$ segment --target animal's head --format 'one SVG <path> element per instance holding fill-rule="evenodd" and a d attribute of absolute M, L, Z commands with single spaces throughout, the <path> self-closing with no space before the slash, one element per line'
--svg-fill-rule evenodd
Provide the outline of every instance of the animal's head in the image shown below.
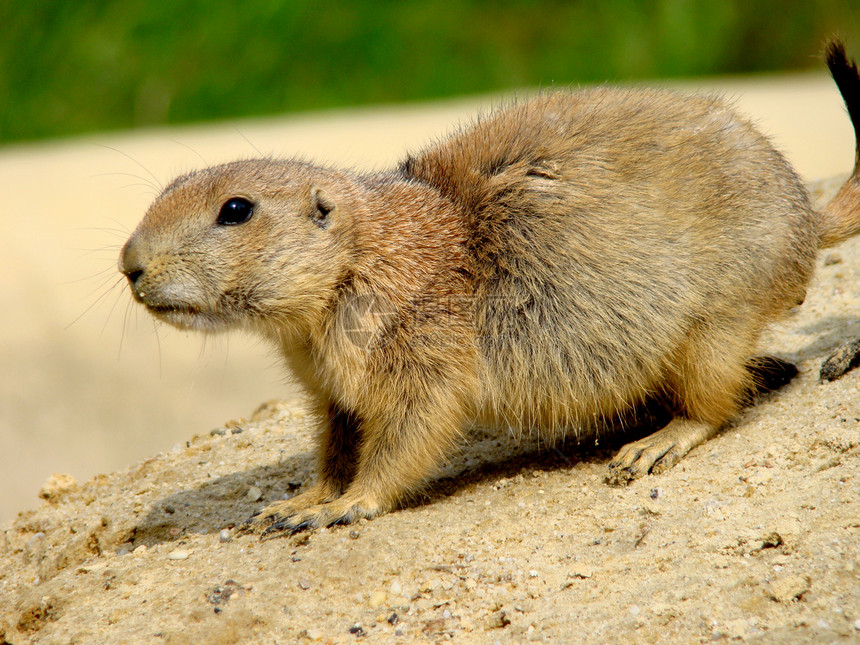
<path fill-rule="evenodd" d="M 157 318 L 181 328 L 214 331 L 240 326 L 258 329 L 273 325 L 281 329 L 298 329 L 321 310 L 346 271 L 350 256 L 349 203 L 350 183 L 344 176 L 295 162 L 256 160 L 235 162 L 199 171 L 177 179 L 157 198 L 120 253 L 119 270 L 129 279 L 132 295 Z"/>

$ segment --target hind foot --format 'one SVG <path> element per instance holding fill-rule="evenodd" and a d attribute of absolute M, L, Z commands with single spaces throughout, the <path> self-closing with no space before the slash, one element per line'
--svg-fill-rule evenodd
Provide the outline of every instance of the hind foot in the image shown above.
<path fill-rule="evenodd" d="M 717 431 L 713 425 L 687 419 L 675 418 L 664 428 L 640 440 L 625 445 L 609 464 L 610 473 L 607 481 L 612 485 L 624 485 L 649 473 L 658 474 L 667 470 L 673 466 L 692 449 L 712 436 Z"/>

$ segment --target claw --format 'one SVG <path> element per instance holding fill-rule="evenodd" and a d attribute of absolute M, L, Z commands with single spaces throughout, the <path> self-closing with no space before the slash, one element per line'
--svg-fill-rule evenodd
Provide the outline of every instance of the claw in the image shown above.
<path fill-rule="evenodd" d="M 620 468 L 616 465 L 610 464 L 610 473 L 606 481 L 607 484 L 618 487 L 629 485 L 631 481 L 635 480 L 635 475 L 631 472 L 630 468 Z"/>
<path fill-rule="evenodd" d="M 262 532 L 260 538 L 264 540 L 285 535 L 291 536 L 314 527 L 312 520 L 306 520 L 293 525 L 289 518 L 285 518 L 273 523 Z"/>
<path fill-rule="evenodd" d="M 290 532 L 291 536 L 310 528 L 313 528 L 314 526 L 311 520 L 305 520 L 292 528 Z"/>
<path fill-rule="evenodd" d="M 264 509 L 260 509 L 253 513 L 246 519 L 241 523 L 240 527 L 249 527 L 253 524 L 255 519 L 261 515 Z"/>
<path fill-rule="evenodd" d="M 249 517 L 236 527 L 235 529 L 237 533 L 242 535 L 254 532 L 255 529 L 253 520 L 261 513 L 257 512 Z"/>
<path fill-rule="evenodd" d="M 340 526 L 352 524 L 353 520 L 347 515 L 343 515 L 333 520 L 326 525 L 329 527 L 336 526 Z"/>
<path fill-rule="evenodd" d="M 267 539 L 267 538 L 282 534 L 291 529 L 286 519 L 274 522 L 261 532 L 261 539 Z"/>
<path fill-rule="evenodd" d="M 261 519 L 256 519 L 261 516 L 262 512 L 257 512 L 244 521 L 239 527 L 243 533 L 248 533 L 257 531 L 267 522 L 274 523 L 274 516 L 268 516 Z"/>

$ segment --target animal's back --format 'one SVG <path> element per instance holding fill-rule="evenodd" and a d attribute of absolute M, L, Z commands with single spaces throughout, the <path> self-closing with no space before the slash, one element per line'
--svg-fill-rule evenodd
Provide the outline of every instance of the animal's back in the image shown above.
<path fill-rule="evenodd" d="M 465 214 L 476 299 L 476 328 L 484 359 L 485 405 L 489 415 L 520 425 L 554 428 L 617 412 L 655 391 L 677 392 L 693 357 L 719 371 L 720 357 L 711 355 L 711 344 L 689 348 L 691 337 L 706 336 L 712 328 L 738 348 L 726 347 L 726 357 L 750 355 L 763 325 L 803 299 L 817 244 L 816 216 L 796 175 L 765 138 L 717 99 L 685 96 L 669 92 L 602 88 L 583 92 L 549 94 L 503 109 L 402 165 L 405 175 L 430 183 L 461 206 Z"/>

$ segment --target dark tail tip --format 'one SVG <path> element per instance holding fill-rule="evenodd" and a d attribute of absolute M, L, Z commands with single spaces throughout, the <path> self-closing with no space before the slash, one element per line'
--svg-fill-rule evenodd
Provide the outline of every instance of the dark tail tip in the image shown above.
<path fill-rule="evenodd" d="M 831 75 L 835 82 L 843 98 L 856 134 L 860 137 L 860 72 L 855 61 L 849 61 L 844 45 L 838 38 L 829 42 L 825 49 L 825 59 Z"/>

